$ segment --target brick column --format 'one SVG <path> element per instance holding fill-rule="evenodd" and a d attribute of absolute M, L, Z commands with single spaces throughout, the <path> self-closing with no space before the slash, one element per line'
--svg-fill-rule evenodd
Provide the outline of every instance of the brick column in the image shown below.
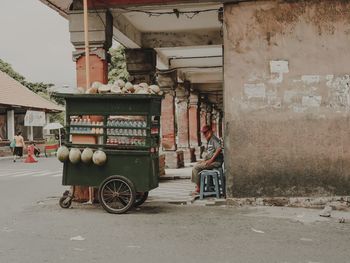
<path fill-rule="evenodd" d="M 177 76 L 176 72 L 171 72 L 173 73 L 158 74 L 157 82 L 161 89 L 164 93 L 164 98 L 162 101 L 162 108 L 161 125 L 162 151 L 176 151 L 176 139 L 175 116 L 175 92 L 176 80 Z"/>
<path fill-rule="evenodd" d="M 87 88 L 92 83 L 96 81 L 103 83 L 108 83 L 108 51 L 112 44 L 112 34 L 113 30 L 112 25 L 112 15 L 106 10 L 100 10 L 98 11 L 90 11 L 88 15 L 89 23 L 89 41 L 90 53 L 89 57 L 90 63 L 90 79 L 91 83 L 87 86 L 86 81 L 86 65 L 85 61 L 86 59 L 84 47 L 85 45 L 83 15 L 83 11 L 72 11 L 69 15 L 69 26 L 71 42 L 77 50 L 73 52 L 73 59 L 76 63 L 77 82 L 77 86 Z"/>
<path fill-rule="evenodd" d="M 177 134 L 177 143 L 178 149 L 183 151 L 184 155 L 184 159 L 188 162 L 191 161 L 190 147 L 189 140 L 189 114 L 188 110 L 189 102 L 189 91 L 188 82 L 183 84 L 179 84 L 176 89 L 176 112 Z"/>
<path fill-rule="evenodd" d="M 161 136 L 162 152 L 165 156 L 165 166 L 168 168 L 179 168 L 184 166 L 183 159 L 183 151 L 177 151 L 176 136 L 176 116 L 175 93 L 175 88 L 177 84 L 177 72 L 175 71 L 170 73 L 158 73 L 157 82 L 161 89 L 164 93 L 164 98 L 162 101 L 161 131 Z"/>
<path fill-rule="evenodd" d="M 91 84 L 94 82 L 100 82 L 104 84 L 108 84 L 108 70 L 107 51 L 103 48 L 96 48 L 92 51 L 90 51 L 90 78 Z M 76 63 L 76 69 L 77 83 L 78 87 L 82 87 L 86 88 L 86 69 L 85 64 L 86 56 L 81 54 L 85 54 L 83 50 L 78 50 L 73 53 L 73 59 Z"/>
<path fill-rule="evenodd" d="M 69 26 L 71 41 L 77 51 L 73 51 L 73 59 L 76 63 L 77 82 L 77 86 L 87 89 L 93 82 L 98 81 L 106 84 L 108 81 L 108 51 L 112 44 L 112 34 L 113 30 L 112 25 L 112 15 L 106 10 L 101 10 L 97 11 L 90 11 L 88 15 L 89 23 L 89 43 L 90 53 L 89 57 L 90 61 L 90 82 L 92 83 L 87 84 L 86 81 L 85 61 L 86 59 L 84 47 L 85 46 L 84 35 L 83 11 L 73 11 L 69 13 Z M 89 188 L 87 187 L 75 186 L 75 200 L 83 202 L 89 200 Z M 95 191 L 95 201 L 97 192 Z"/>
<path fill-rule="evenodd" d="M 188 92 L 185 88 L 184 85 L 179 85 L 176 89 L 176 105 L 177 125 L 178 147 L 182 149 L 189 149 L 189 120 L 188 109 L 189 99 Z"/>
<path fill-rule="evenodd" d="M 161 118 L 162 126 L 162 149 L 164 150 L 171 151 L 175 151 L 176 149 L 176 142 L 175 119 L 175 94 L 174 90 L 167 89 L 169 90 L 162 89 L 165 93 L 164 98 L 162 101 L 162 114 Z"/>

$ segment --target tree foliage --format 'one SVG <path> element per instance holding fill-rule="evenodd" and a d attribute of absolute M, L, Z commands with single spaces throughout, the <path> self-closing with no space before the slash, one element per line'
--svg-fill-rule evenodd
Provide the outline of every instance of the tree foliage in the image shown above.
<path fill-rule="evenodd" d="M 26 81 L 25 77 L 21 75 L 14 70 L 10 64 L 0 59 L 0 71 L 4 72 L 5 73 L 35 93 L 49 100 L 51 100 L 59 104 L 63 105 L 63 100 L 61 99 L 55 98 L 50 96 L 49 89 L 55 85 L 50 83 L 48 84 L 41 82 L 32 82 Z"/>
<path fill-rule="evenodd" d="M 123 79 L 124 81 L 128 81 L 129 75 L 128 71 L 127 71 L 125 55 L 125 51 L 124 47 L 120 45 L 116 48 L 110 48 L 109 52 L 111 56 L 111 62 L 109 66 L 109 70 L 108 77 L 109 83 L 113 83 L 115 80 L 119 79 Z"/>

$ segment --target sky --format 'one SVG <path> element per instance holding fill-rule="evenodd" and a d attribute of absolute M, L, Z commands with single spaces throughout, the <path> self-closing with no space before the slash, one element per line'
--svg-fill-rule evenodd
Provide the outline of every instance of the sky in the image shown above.
<path fill-rule="evenodd" d="M 70 42 L 70 38 L 68 26 L 68 21 L 56 12 L 45 5 L 38 0 L 26 0 L 22 1 L 6 0 L 0 0 L 0 59 L 10 63 L 15 70 L 22 75 L 29 81 L 35 82 L 54 83 L 58 88 L 64 85 L 68 85 L 72 87 L 76 87 L 75 64 L 72 60 L 72 52 L 74 48 Z"/>

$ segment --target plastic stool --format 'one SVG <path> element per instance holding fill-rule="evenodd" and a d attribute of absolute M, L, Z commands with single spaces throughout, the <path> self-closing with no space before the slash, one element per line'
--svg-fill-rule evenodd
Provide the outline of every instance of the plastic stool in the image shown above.
<path fill-rule="evenodd" d="M 216 195 L 217 198 L 220 198 L 220 185 L 219 180 L 220 172 L 217 170 L 203 170 L 200 174 L 200 200 L 202 200 L 205 196 L 209 196 Z"/>

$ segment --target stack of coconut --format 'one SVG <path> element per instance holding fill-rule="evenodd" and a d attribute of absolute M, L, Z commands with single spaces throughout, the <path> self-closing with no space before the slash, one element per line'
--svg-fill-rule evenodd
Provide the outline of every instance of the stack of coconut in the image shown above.
<path fill-rule="evenodd" d="M 149 85 L 146 83 L 142 83 L 133 85 L 131 82 L 126 82 L 120 79 L 118 79 L 112 84 L 103 84 L 99 82 L 94 82 L 91 87 L 84 93 L 89 94 L 143 94 L 149 94 L 162 95 L 163 93 L 157 85 Z M 83 94 L 84 90 L 80 88 L 79 89 Z"/>
<path fill-rule="evenodd" d="M 85 148 L 82 153 L 79 148 L 73 148 L 69 150 L 66 146 L 62 146 L 58 149 L 57 153 L 57 157 L 61 162 L 65 162 L 69 160 L 71 163 L 76 164 L 82 161 L 82 162 L 87 164 L 91 162 L 91 161 L 96 165 L 101 166 L 105 164 L 107 160 L 107 156 L 106 155 L 103 151 L 99 150 L 93 152 L 93 150 L 89 148 Z"/>

